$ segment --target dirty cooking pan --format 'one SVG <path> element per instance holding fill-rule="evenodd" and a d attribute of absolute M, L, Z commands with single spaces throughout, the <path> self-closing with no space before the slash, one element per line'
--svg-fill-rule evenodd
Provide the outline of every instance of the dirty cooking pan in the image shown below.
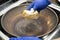
<path fill-rule="evenodd" d="M 20 36 L 35 36 L 40 37 L 48 34 L 49 33 L 57 26 L 58 22 L 58 17 L 56 13 L 50 8 L 48 7 L 41 11 L 40 13 L 40 17 L 39 18 L 34 20 L 35 19 L 26 19 L 22 17 L 21 16 L 21 12 L 22 14 L 23 10 L 27 9 L 25 8 L 30 4 L 28 3 L 24 4 L 22 4 L 19 6 L 12 9 L 5 13 L 6 14 L 2 16 L 1 22 L 2 26 L 5 30 L 6 31 L 10 34 L 17 37 Z"/>

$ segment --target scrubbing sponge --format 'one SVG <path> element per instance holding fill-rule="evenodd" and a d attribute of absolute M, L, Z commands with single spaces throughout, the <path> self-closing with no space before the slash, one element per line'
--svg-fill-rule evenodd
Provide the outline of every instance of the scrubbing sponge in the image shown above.
<path fill-rule="evenodd" d="M 24 10 L 22 14 L 21 15 L 22 17 L 30 19 L 38 19 L 39 17 L 38 11 L 34 11 L 32 7 L 31 11 L 27 10 Z"/>

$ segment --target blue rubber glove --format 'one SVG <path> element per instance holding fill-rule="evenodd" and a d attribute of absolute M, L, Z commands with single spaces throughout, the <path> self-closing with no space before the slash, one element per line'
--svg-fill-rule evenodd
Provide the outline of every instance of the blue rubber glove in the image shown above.
<path fill-rule="evenodd" d="M 27 8 L 27 10 L 30 10 L 32 7 L 35 11 L 36 10 L 39 12 L 41 12 L 39 11 L 47 7 L 50 3 L 50 1 L 48 0 L 34 0 Z"/>
<path fill-rule="evenodd" d="M 26 36 L 22 37 L 14 38 L 13 37 L 9 39 L 12 40 L 43 40 L 37 37 L 33 37 L 27 36 L 25 37 Z"/>

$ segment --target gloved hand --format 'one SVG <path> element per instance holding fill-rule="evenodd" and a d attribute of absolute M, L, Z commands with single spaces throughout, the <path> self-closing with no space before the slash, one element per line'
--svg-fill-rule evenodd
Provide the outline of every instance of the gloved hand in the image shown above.
<path fill-rule="evenodd" d="M 27 10 L 31 10 L 32 7 L 33 9 L 38 11 L 39 13 L 40 11 L 41 10 L 47 7 L 50 3 L 50 1 L 48 0 L 34 0 L 27 8 Z"/>
<path fill-rule="evenodd" d="M 14 38 L 13 37 L 9 39 L 12 40 L 43 40 L 37 37 L 33 37 L 27 36 L 25 37 L 26 36 L 22 37 Z"/>

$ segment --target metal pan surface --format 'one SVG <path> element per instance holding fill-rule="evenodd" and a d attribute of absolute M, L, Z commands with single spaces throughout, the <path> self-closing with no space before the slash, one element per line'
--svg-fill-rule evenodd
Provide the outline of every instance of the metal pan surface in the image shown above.
<path fill-rule="evenodd" d="M 5 30 L 6 31 L 12 35 L 15 36 L 19 37 L 17 36 L 35 36 L 40 37 L 46 35 L 52 31 L 54 28 L 55 30 L 56 25 L 57 27 L 58 21 L 58 17 L 56 13 L 50 8 L 48 7 L 41 11 L 40 13 L 40 17 L 39 18 L 35 20 L 31 19 L 26 19 L 21 17 L 21 12 L 22 14 L 23 10 L 27 9 L 25 8 L 30 4 L 29 3 L 23 4 L 22 4 L 19 6 L 12 9 L 5 13 L 6 14 L 2 16 L 1 23 L 2 26 Z"/>

